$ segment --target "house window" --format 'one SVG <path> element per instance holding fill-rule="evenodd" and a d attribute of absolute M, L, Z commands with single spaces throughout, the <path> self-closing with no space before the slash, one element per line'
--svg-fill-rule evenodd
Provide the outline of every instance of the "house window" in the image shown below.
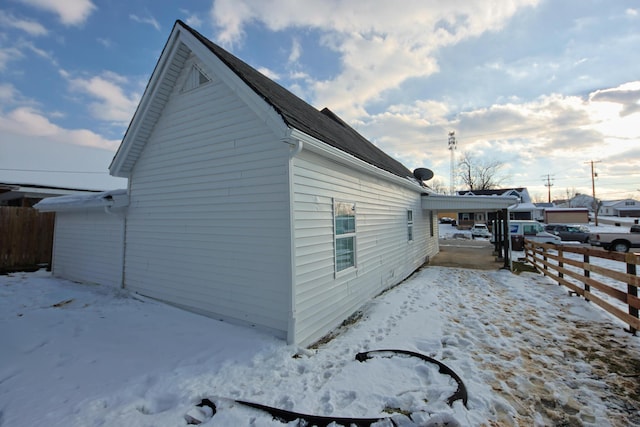
<path fill-rule="evenodd" d="M 334 200 L 334 227 L 335 249 L 335 263 L 336 273 L 351 267 L 355 267 L 356 255 L 356 220 L 355 222 L 356 207 L 355 203 L 349 202 L 339 202 Z"/>
<path fill-rule="evenodd" d="M 625 206 L 635 206 L 635 201 L 625 201 Z"/>
<path fill-rule="evenodd" d="M 407 214 L 407 231 L 408 241 L 413 241 L 413 211 L 408 209 Z"/>

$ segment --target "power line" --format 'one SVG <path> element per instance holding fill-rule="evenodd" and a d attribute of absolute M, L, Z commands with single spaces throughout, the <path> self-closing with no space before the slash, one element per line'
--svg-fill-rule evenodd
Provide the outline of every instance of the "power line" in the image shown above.
<path fill-rule="evenodd" d="M 0 168 L 0 171 L 4 171 L 25 172 L 31 172 L 54 173 L 77 174 L 104 174 L 108 171 L 101 172 L 91 171 L 67 171 L 51 170 L 29 169 L 22 169 L 4 168 Z"/>

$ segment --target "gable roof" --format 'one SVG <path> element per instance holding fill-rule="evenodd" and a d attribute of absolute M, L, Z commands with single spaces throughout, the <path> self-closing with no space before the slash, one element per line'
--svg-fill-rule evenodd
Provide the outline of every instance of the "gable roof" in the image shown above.
<path fill-rule="evenodd" d="M 273 81 L 249 65 L 209 40 L 201 34 L 181 21 L 177 20 L 172 31 L 183 29 L 191 34 L 221 61 L 255 93 L 274 109 L 288 127 L 296 129 L 365 162 L 402 178 L 412 177 L 412 173 L 403 165 L 370 142 L 328 109 L 318 110 L 277 83 Z M 118 156 L 127 155 L 129 150 L 125 150 L 121 153 L 119 148 L 111 167 L 112 173 Z M 160 58 L 170 50 L 166 45 Z M 158 71 L 159 61 L 154 74 Z M 132 122 L 137 118 L 138 110 Z M 127 136 L 126 134 L 121 149 Z"/>
<path fill-rule="evenodd" d="M 306 102 L 244 62 L 212 42 L 201 34 L 178 19 L 176 25 L 182 26 L 199 40 L 213 53 L 221 60 L 257 94 L 261 97 L 275 109 L 289 127 L 293 127 L 330 145 L 354 156 L 364 161 L 401 177 L 413 176 L 411 172 L 399 162 L 385 153 L 353 129 L 327 108 L 319 111 Z"/>
<path fill-rule="evenodd" d="M 478 190 L 463 190 L 456 192 L 460 195 L 465 196 L 508 196 L 512 195 L 521 198 L 521 203 L 531 203 L 531 200 L 528 191 L 526 187 L 521 187 L 517 188 L 504 188 L 500 189 Z"/>

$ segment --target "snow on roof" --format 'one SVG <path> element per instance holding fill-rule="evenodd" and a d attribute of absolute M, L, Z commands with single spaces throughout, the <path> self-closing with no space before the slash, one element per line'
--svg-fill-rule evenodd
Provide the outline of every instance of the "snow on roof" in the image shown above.
<path fill-rule="evenodd" d="M 119 189 L 91 194 L 78 194 L 47 198 L 42 200 L 33 206 L 38 210 L 45 212 L 80 209 L 95 208 L 101 208 L 108 207 L 115 208 L 128 206 L 129 202 L 127 191 L 126 189 Z"/>

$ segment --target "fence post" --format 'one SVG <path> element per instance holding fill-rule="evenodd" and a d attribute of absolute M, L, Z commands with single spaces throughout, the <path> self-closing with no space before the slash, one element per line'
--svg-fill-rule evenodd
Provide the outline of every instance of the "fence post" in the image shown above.
<path fill-rule="evenodd" d="M 588 254 L 584 254 L 583 259 L 584 263 L 588 265 L 590 262 L 590 257 Z M 590 292 L 590 285 L 585 282 L 584 284 L 584 288 L 585 292 Z M 588 269 L 584 269 L 584 276 L 587 278 L 591 277 L 590 276 L 590 272 Z M 585 295 L 585 299 L 588 303 L 590 301 L 589 300 Z"/>
<path fill-rule="evenodd" d="M 563 260 L 563 251 L 561 247 L 558 250 L 558 268 L 562 268 L 564 263 L 563 264 L 562 258 Z M 564 277 L 562 272 L 558 271 L 558 277 L 562 279 Z M 558 285 L 561 286 L 563 286 L 562 285 L 561 281 L 558 281 Z"/>
<path fill-rule="evenodd" d="M 548 266 L 547 264 L 548 260 L 547 255 L 547 248 L 545 247 L 542 248 L 543 252 L 543 259 L 544 263 L 543 268 L 544 270 L 548 270 Z"/>
<path fill-rule="evenodd" d="M 637 270 L 635 262 L 635 254 L 631 253 L 627 253 L 626 255 L 627 273 L 634 276 L 637 274 Z M 630 280 L 627 286 L 628 288 L 627 294 L 636 297 L 638 296 L 637 287 Z M 636 318 L 639 316 L 638 309 L 628 305 L 628 311 L 630 315 Z M 636 336 L 636 329 L 630 325 L 627 331 Z"/>

